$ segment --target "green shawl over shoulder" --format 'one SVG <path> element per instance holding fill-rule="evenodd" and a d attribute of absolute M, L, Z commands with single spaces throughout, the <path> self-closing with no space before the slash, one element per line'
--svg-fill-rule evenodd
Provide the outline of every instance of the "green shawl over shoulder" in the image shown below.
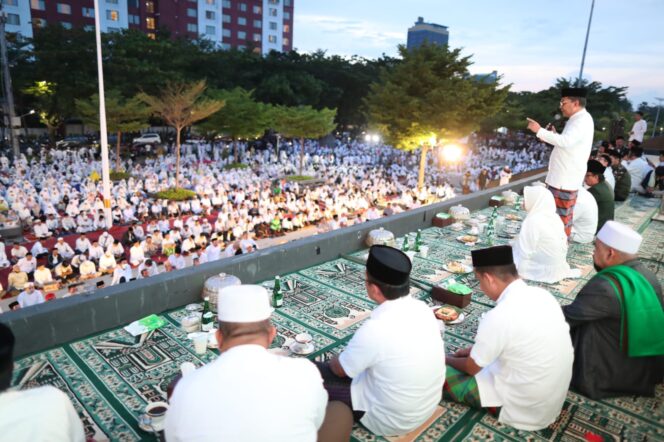
<path fill-rule="evenodd" d="M 611 284 L 621 305 L 621 324 L 620 345 L 622 350 L 630 357 L 639 357 L 664 355 L 664 311 L 656 293 L 649 281 L 639 272 L 625 265 L 618 265 L 604 269 L 596 275 L 605 279 Z"/>

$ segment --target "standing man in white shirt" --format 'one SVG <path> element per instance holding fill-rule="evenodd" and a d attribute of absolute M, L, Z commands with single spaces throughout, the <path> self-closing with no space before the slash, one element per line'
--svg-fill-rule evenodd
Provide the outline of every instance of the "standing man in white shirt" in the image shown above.
<path fill-rule="evenodd" d="M 327 364 L 319 364 L 331 401 L 342 401 L 353 411 L 353 417 L 375 434 L 383 436 L 396 436 L 406 434 L 421 425 L 433 414 L 441 399 L 441 393 L 445 377 L 445 363 L 444 346 L 439 326 L 429 306 L 409 296 L 410 284 L 409 277 L 412 266 L 410 259 L 402 251 L 386 246 L 372 246 L 367 261 L 365 286 L 369 298 L 378 304 L 371 316 L 356 332 L 343 352 Z"/>
<path fill-rule="evenodd" d="M 594 133 L 594 123 L 592 117 L 585 109 L 586 103 L 587 90 L 582 88 L 564 88 L 561 94 L 560 109 L 562 113 L 568 120 L 562 133 L 558 135 L 552 125 L 542 128 L 538 122 L 528 118 L 528 128 L 541 140 L 554 146 L 549 162 L 548 174 L 545 181 L 549 190 L 553 193 L 556 204 L 557 212 L 564 224 L 566 233 L 569 239 L 571 233 L 574 207 L 576 202 L 578 190 L 582 185 L 586 171 L 586 164 L 590 156 Z"/>
<path fill-rule="evenodd" d="M 569 328 L 558 303 L 552 295 L 544 289 L 528 286 L 518 275 L 510 246 L 498 246 L 471 252 L 475 274 L 483 293 L 496 302 L 496 306 L 481 319 L 473 346 L 459 350 L 455 353 L 446 357 L 448 368 L 444 394 L 446 398 L 478 408 L 500 409 L 498 421 L 522 430 L 534 431 L 547 427 L 556 420 L 562 408 L 571 381 L 574 352 L 569 334 Z"/>
<path fill-rule="evenodd" d="M 165 431 L 166 440 L 174 442 L 193 440 L 298 442 L 314 441 L 325 417 L 327 397 L 320 374 L 309 360 L 279 356 L 267 351 L 277 333 L 269 319 L 272 312 L 267 291 L 261 286 L 241 285 L 224 288 L 218 295 L 218 324 L 217 339 L 220 356 L 211 363 L 183 377 L 175 387 L 166 416 Z"/>
<path fill-rule="evenodd" d="M 632 128 L 630 132 L 630 136 L 628 142 L 635 140 L 642 144 L 645 133 L 646 133 L 647 129 L 647 122 L 643 118 L 643 112 L 639 111 L 634 113 L 634 117 L 635 121 Z"/>
<path fill-rule="evenodd" d="M 14 363 L 13 352 L 16 338 L 8 327 L 0 322 L 0 433 L 5 441 L 31 441 L 46 440 L 56 442 L 84 442 L 86 439 L 82 423 L 69 399 L 63 392 L 52 386 L 46 386 L 21 390 L 10 390 Z"/>

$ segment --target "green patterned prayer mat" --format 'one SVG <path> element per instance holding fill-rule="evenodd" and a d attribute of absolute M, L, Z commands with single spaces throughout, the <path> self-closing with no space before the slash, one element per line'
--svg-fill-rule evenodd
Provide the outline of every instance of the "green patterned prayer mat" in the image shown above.
<path fill-rule="evenodd" d="M 139 337 L 133 337 L 121 328 L 76 341 L 51 350 L 25 357 L 17 361 L 13 384 L 23 389 L 49 384 L 56 386 L 69 395 L 84 424 L 87 436 L 100 440 L 155 440 L 155 436 L 138 428 L 138 418 L 148 402 L 165 399 L 167 386 L 178 372 L 181 363 L 188 361 L 200 366 L 215 359 L 219 351 L 212 349 L 199 356 L 179 323 L 188 313 L 183 307 L 161 315 L 167 322 L 165 326 Z M 604 437 L 604 441 L 664 441 L 664 385 L 659 385 L 654 398 L 626 397 L 594 402 L 570 390 L 557 422 L 539 432 L 525 432 L 503 425 L 489 414 L 450 402 L 442 401 L 433 416 L 419 428 L 400 438 L 376 437 L 359 424 L 353 429 L 352 441 L 583 441 L 588 432 Z M 307 332 L 312 335 L 317 351 L 305 357 L 318 361 L 329 360 L 343 350 L 355 331 L 376 306 L 365 294 L 364 277 L 367 248 L 347 256 L 282 276 L 284 303 L 272 316 L 278 334 L 271 348 L 287 353 L 297 333 Z M 451 260 L 468 262 L 471 249 L 487 246 L 486 238 L 480 235 L 480 242 L 474 245 L 463 244 L 455 238 L 469 234 L 470 224 L 464 224 L 462 231 L 433 227 L 422 230 L 422 238 L 429 249 L 427 257 L 415 256 L 411 294 L 431 305 L 436 303 L 428 296 L 432 286 L 453 280 L 468 285 L 473 291 L 471 304 L 463 310 L 465 321 L 455 325 L 441 326 L 447 353 L 472 345 L 479 321 L 496 304 L 480 292 L 474 273 L 452 274 L 442 267 Z M 634 197 L 616 209 L 616 219 L 642 232 L 645 240 L 641 250 L 642 261 L 664 282 L 663 242 L 664 223 L 649 220 L 659 207 L 659 200 Z M 548 289 L 563 306 L 572 302 L 579 291 L 595 273 L 592 264 L 593 244 L 570 244 L 567 262 L 582 270 L 582 278 L 562 281 L 556 284 L 528 283 Z M 518 230 L 525 213 L 507 205 L 498 209 L 501 218 L 496 230 L 496 244 L 505 244 Z M 489 216 L 493 209 L 487 208 L 471 214 Z M 269 291 L 273 284 L 271 280 L 262 283 Z M 409 238 L 412 245 L 416 234 L 409 233 Z M 403 237 L 397 239 L 397 245 L 402 245 Z"/>

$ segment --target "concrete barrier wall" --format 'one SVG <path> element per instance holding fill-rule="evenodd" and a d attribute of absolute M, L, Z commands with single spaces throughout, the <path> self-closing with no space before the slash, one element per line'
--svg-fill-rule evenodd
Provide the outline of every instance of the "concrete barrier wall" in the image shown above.
<path fill-rule="evenodd" d="M 543 178 L 546 174 L 542 173 L 504 186 L 460 197 L 377 220 L 326 233 L 296 240 L 286 244 L 248 254 L 220 260 L 206 264 L 102 289 L 79 295 L 0 315 L 0 322 L 10 325 L 17 339 L 15 357 L 40 351 L 110 329 L 125 325 L 135 320 L 153 313 L 157 314 L 199 300 L 206 279 L 221 272 L 235 275 L 245 283 L 254 283 L 325 262 L 362 248 L 368 232 L 379 227 L 392 231 L 397 236 L 422 228 L 430 227 L 432 218 L 438 213 L 448 211 L 452 205 L 462 204 L 472 211 L 486 207 L 490 198 L 508 189 L 520 192 L 524 186 Z"/>

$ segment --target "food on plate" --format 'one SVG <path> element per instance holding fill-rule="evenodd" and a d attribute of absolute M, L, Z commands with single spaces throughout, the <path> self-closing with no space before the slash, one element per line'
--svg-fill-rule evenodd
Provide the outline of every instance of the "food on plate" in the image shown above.
<path fill-rule="evenodd" d="M 439 319 L 445 321 L 453 321 L 457 320 L 459 316 L 459 312 L 455 309 L 451 307 L 445 306 L 434 311 L 435 316 Z"/>
<path fill-rule="evenodd" d="M 465 243 L 473 243 L 477 242 L 477 236 L 469 235 L 464 235 L 459 238 L 459 240 Z"/>
<path fill-rule="evenodd" d="M 516 221 L 520 221 L 521 219 L 520 217 L 514 214 L 508 214 L 504 217 L 508 220 Z"/>
<path fill-rule="evenodd" d="M 468 270 L 467 266 L 457 261 L 452 261 L 446 264 L 447 268 L 450 272 L 457 273 L 466 273 Z"/>

